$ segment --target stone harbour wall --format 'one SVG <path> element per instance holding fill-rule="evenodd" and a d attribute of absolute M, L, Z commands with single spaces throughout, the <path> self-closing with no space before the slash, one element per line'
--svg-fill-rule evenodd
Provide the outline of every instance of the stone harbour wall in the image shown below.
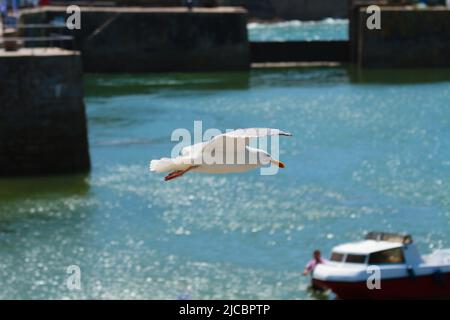
<path fill-rule="evenodd" d="M 247 31 L 247 12 L 240 8 L 200 8 L 190 11 L 183 7 L 165 8 L 111 7 L 81 7 L 81 30 L 65 30 L 66 34 L 75 36 L 76 48 L 81 51 L 85 72 L 157 72 L 180 71 L 223 71 L 248 70 L 250 65 Z M 53 21 L 65 21 L 67 16 L 65 7 L 45 7 L 41 9 L 24 10 L 21 14 L 22 23 L 35 22 L 38 11 L 45 11 L 43 24 Z"/>
<path fill-rule="evenodd" d="M 13 52 L 7 52 L 0 50 L 0 176 L 63 174 L 70 173 L 87 172 L 90 167 L 85 109 L 83 98 L 82 67 L 79 53 L 53 48 L 45 49 L 23 49 Z"/>

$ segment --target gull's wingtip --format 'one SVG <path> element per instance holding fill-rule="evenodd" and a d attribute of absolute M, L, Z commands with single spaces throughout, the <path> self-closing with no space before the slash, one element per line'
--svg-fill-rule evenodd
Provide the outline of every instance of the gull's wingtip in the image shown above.
<path fill-rule="evenodd" d="M 287 136 L 292 137 L 293 135 L 291 133 L 282 131 L 281 130 L 280 135 L 285 136 Z"/>

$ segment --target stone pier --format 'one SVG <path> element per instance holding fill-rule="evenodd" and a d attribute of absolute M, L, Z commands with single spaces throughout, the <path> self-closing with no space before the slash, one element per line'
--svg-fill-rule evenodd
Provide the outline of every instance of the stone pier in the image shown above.
<path fill-rule="evenodd" d="M 353 10 L 351 20 L 351 42 L 354 62 L 363 67 L 376 67 L 380 68 L 401 67 L 407 68 L 450 67 L 450 8 L 443 7 L 430 7 L 424 8 L 381 6 L 381 29 L 375 29 L 371 30 L 366 27 L 366 21 L 369 16 L 366 12 L 366 5 Z"/>
<path fill-rule="evenodd" d="M 0 49 L 0 176 L 63 174 L 89 171 L 90 161 L 88 147 L 86 117 L 83 99 L 82 67 L 79 53 L 55 48 L 24 48 L 17 51 L 7 52 Z"/>
<path fill-rule="evenodd" d="M 144 72 L 193 71 L 217 71 L 248 70 L 250 66 L 249 50 L 247 34 L 247 13 L 244 9 L 231 7 L 203 8 L 196 8 L 192 10 L 182 7 L 151 8 L 145 7 L 81 7 L 81 29 L 71 31 L 66 29 L 65 34 L 74 36 L 77 49 L 81 51 L 85 72 L 124 72 L 129 73 Z M 48 23 L 56 21 L 65 22 L 67 18 L 66 7 L 49 6 L 38 9 L 21 10 L 21 23 Z"/>

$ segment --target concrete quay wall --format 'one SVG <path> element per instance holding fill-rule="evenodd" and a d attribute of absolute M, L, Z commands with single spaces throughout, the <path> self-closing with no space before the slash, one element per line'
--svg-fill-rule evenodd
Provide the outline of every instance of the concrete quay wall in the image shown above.
<path fill-rule="evenodd" d="M 90 160 L 88 146 L 85 107 L 83 101 L 82 67 L 79 53 L 55 48 L 41 49 L 31 49 L 25 48 L 18 51 L 8 52 L 0 51 L 0 176 L 59 174 L 86 172 L 90 169 Z"/>
<path fill-rule="evenodd" d="M 246 22 L 247 24 L 247 12 L 240 8 L 198 8 L 191 11 L 181 7 L 167 8 L 111 7 L 81 7 L 81 30 L 66 30 L 65 33 L 74 36 L 77 49 L 81 51 L 85 72 L 157 72 L 180 71 L 229 71 L 249 69 L 250 64 Z M 67 21 L 66 7 L 50 7 L 40 9 L 24 10 L 21 14 L 22 23 L 36 23 L 36 19 L 43 18 L 41 22 Z"/>
<path fill-rule="evenodd" d="M 450 67 L 450 8 L 440 7 L 430 7 L 422 9 L 411 7 L 399 7 L 381 6 L 381 29 L 368 29 L 365 22 L 369 16 L 366 12 L 366 7 L 360 7 L 356 12 L 355 20 L 357 24 L 356 29 L 356 36 L 351 37 L 352 51 L 357 64 L 363 67 L 377 67 L 381 68 L 398 67 L 404 68 L 431 67 Z"/>

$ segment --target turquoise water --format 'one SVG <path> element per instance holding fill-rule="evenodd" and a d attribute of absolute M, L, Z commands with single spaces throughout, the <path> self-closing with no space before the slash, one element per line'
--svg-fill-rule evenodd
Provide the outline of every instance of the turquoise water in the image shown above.
<path fill-rule="evenodd" d="M 336 19 L 328 18 L 320 21 L 299 21 L 297 20 L 272 23 L 248 23 L 248 32 L 250 41 L 306 41 L 329 40 L 348 40 L 348 20 L 344 19 Z"/>
<path fill-rule="evenodd" d="M 89 175 L 46 178 L 0 179 L 0 298 L 53 299 L 78 298 L 103 299 L 117 298 L 174 299 L 182 297 L 197 299 L 221 298 L 276 299 L 308 299 L 308 279 L 299 275 L 314 248 L 320 248 L 327 255 L 335 244 L 360 239 L 368 230 L 403 231 L 412 233 L 422 252 L 427 253 L 436 248 L 450 247 L 450 71 L 383 71 L 358 73 L 344 68 L 314 69 L 256 70 L 249 73 L 235 73 L 98 76 L 86 76 L 86 101 L 89 124 L 90 149 L 93 168 Z M 287 166 L 276 176 L 260 176 L 257 171 L 244 174 L 220 175 L 190 174 L 170 182 L 163 182 L 163 176 L 148 172 L 148 160 L 169 155 L 174 144 L 170 140 L 171 130 L 182 127 L 192 129 L 194 120 L 203 120 L 203 128 L 276 127 L 292 132 L 294 137 L 281 140 L 281 159 Z M 71 291 L 66 288 L 66 267 L 77 264 L 81 270 L 81 291 Z"/>

